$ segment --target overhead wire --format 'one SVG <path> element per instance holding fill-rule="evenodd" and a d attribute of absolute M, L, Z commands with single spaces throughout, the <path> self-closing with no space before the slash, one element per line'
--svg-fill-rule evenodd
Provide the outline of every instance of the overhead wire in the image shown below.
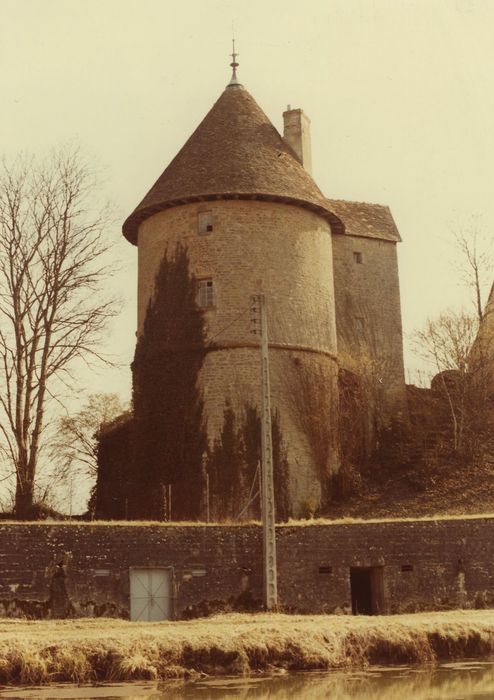
<path fill-rule="evenodd" d="M 234 318 L 231 322 L 224 327 L 209 339 L 208 342 L 209 344 L 216 338 L 227 330 L 237 321 L 245 314 L 250 311 L 250 306 L 242 310 L 240 314 Z"/>

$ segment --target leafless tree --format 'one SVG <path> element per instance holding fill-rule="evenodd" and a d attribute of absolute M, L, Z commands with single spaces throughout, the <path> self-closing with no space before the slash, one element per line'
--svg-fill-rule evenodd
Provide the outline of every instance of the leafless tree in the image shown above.
<path fill-rule="evenodd" d="M 113 393 L 99 393 L 90 395 L 85 405 L 78 411 L 72 415 L 63 416 L 59 419 L 57 434 L 51 446 L 51 454 L 63 472 L 77 473 L 92 477 L 97 476 L 97 433 L 103 425 L 110 423 L 127 410 L 117 394 Z"/>
<path fill-rule="evenodd" d="M 478 330 L 478 317 L 463 312 L 447 311 L 434 320 L 428 320 L 424 328 L 412 335 L 412 344 L 414 351 L 434 368 L 443 393 L 447 400 L 451 417 L 454 451 L 460 453 L 475 450 L 484 433 L 484 418 L 488 417 L 487 404 L 489 397 L 490 353 L 472 353 Z"/>
<path fill-rule="evenodd" d="M 376 316 L 376 310 L 372 308 L 368 301 L 362 299 L 354 300 L 347 296 L 341 315 L 342 320 L 339 330 L 339 341 L 338 354 L 340 366 L 358 378 L 362 417 L 365 416 L 365 452 L 368 457 L 375 451 L 380 434 L 389 423 L 396 411 L 392 409 L 389 397 L 389 391 L 393 384 L 393 363 L 394 353 L 393 340 L 385 334 L 373 320 Z M 354 414 L 353 418 L 360 423 L 361 418 Z"/>
<path fill-rule="evenodd" d="M 477 219 L 473 219 L 470 223 L 460 229 L 454 231 L 455 245 L 457 255 L 455 259 L 455 267 L 467 289 L 471 291 L 476 314 L 480 323 L 483 317 L 485 297 L 488 286 L 492 281 L 492 273 L 494 266 L 494 236 L 483 231 Z"/>
<path fill-rule="evenodd" d="M 0 172 L 0 429 L 2 454 L 11 466 L 16 479 L 15 512 L 17 518 L 28 518 L 32 509 L 35 480 L 43 438 L 47 401 L 60 391 L 60 382 L 70 382 L 71 370 L 79 359 L 101 358 L 98 351 L 107 322 L 117 309 L 117 303 L 103 292 L 103 284 L 112 270 L 104 261 L 110 243 L 104 233 L 109 221 L 107 207 L 97 211 L 93 203 L 96 193 L 96 176 L 75 149 L 65 149 L 40 162 L 20 156 L 14 163 L 3 163 Z"/>

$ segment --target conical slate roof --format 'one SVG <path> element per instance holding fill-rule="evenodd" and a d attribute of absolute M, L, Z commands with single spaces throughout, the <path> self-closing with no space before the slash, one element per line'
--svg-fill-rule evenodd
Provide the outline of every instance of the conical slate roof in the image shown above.
<path fill-rule="evenodd" d="M 192 135 L 123 225 L 123 233 L 130 242 L 136 243 L 139 223 L 161 210 L 189 202 L 217 199 L 254 199 L 292 203 L 318 212 L 331 223 L 334 231 L 343 232 L 344 228 L 340 220 L 331 210 L 329 204 L 311 177 L 301 164 L 291 147 L 287 144 L 249 93 L 240 85 L 228 86 Z"/>

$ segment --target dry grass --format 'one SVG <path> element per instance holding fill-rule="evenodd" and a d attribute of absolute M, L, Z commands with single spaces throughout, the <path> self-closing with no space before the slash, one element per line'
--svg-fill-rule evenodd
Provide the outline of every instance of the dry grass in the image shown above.
<path fill-rule="evenodd" d="M 42 520 L 22 521 L 11 519 L 0 520 L 0 525 L 16 525 L 39 526 L 51 527 L 56 526 L 91 527 L 106 527 L 110 526 L 121 527 L 147 527 L 151 526 L 168 527 L 233 527 L 231 526 L 241 527 L 247 525 L 260 525 L 260 521 L 249 521 L 227 520 L 219 522 L 183 521 L 164 521 L 142 520 L 95 520 L 55 519 L 47 518 Z"/>
<path fill-rule="evenodd" d="M 0 684 L 35 684 L 63 681 L 82 683 L 98 680 L 116 681 L 165 679 L 186 677 L 197 673 L 239 675 L 276 669 L 299 670 L 320 670 L 358 668 L 371 664 L 432 664 L 437 661 L 494 656 L 494 611 L 460 611 L 370 618 L 338 616 L 293 616 L 273 614 L 251 615 L 230 615 L 185 622 L 131 623 L 122 620 L 94 619 L 62 621 L 28 621 L 7 619 L 0 621 Z"/>
<path fill-rule="evenodd" d="M 494 518 L 494 513 L 456 514 L 439 513 L 439 514 L 417 516 L 415 517 L 378 517 L 370 518 L 345 516 L 333 519 L 325 518 L 317 518 L 305 520 L 297 520 L 291 519 L 287 522 L 277 524 L 280 526 L 297 526 L 320 525 L 354 524 L 373 523 L 410 522 L 454 520 L 482 520 Z"/>
<path fill-rule="evenodd" d="M 156 521 L 134 520 L 97 520 L 89 521 L 49 519 L 32 521 L 0 520 L 0 526 L 7 525 L 50 527 L 56 526 L 89 527 L 147 527 L 152 526 L 168 528 L 187 527 L 232 527 L 261 526 L 261 522 L 254 520 L 247 521 L 229 520 L 218 522 L 184 521 Z M 307 526 L 370 523 L 403 522 L 450 520 L 494 519 L 494 512 L 480 512 L 478 513 L 440 513 L 428 515 L 421 515 L 406 517 L 375 517 L 371 518 L 344 516 L 336 518 L 291 519 L 286 522 L 277 523 L 277 527 Z"/>
<path fill-rule="evenodd" d="M 494 512 L 494 492 L 492 488 L 493 465 L 487 461 L 475 464 L 460 464 L 456 462 L 412 466 L 400 468 L 395 464 L 386 467 L 380 466 L 365 471 L 362 475 L 362 491 L 360 495 L 354 495 L 340 501 L 335 501 L 330 504 L 328 514 L 331 520 L 348 517 L 365 520 L 374 519 L 430 518 L 435 519 L 471 516 L 480 517 L 492 516 Z"/>

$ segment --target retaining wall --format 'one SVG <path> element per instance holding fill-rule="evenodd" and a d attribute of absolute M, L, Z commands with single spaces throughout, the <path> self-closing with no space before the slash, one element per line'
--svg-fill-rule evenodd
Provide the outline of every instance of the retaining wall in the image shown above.
<path fill-rule="evenodd" d="M 96 616 L 129 617 L 129 572 L 131 567 L 170 567 L 172 578 L 172 617 L 185 618 L 226 609 L 260 609 L 262 596 L 261 529 L 258 525 L 210 525 L 57 523 L 0 523 L 0 615 L 33 617 Z M 352 600 L 350 569 L 357 567 L 379 567 L 382 572 L 383 612 L 392 613 L 411 611 L 490 606 L 494 601 L 494 516 L 478 518 L 354 523 L 310 523 L 306 525 L 281 525 L 277 527 L 279 599 L 282 607 L 289 611 L 307 613 L 335 612 L 350 613 Z"/>

